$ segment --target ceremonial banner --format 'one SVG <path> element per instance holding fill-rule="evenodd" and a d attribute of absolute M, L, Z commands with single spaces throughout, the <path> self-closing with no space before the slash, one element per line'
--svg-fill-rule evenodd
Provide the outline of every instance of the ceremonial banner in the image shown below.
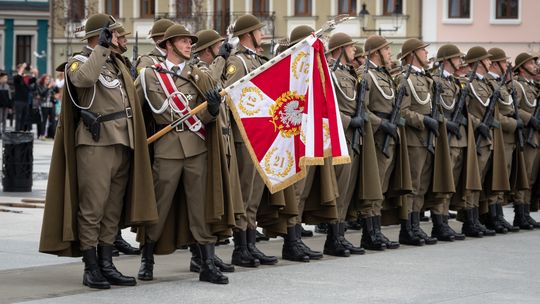
<path fill-rule="evenodd" d="M 305 39 L 231 85 L 224 89 L 228 95 L 227 101 L 247 147 L 254 162 L 266 185 L 272 193 L 286 188 L 305 176 L 305 171 L 301 169 L 307 165 L 320 165 L 324 163 L 323 157 L 332 157 L 332 164 L 341 164 L 350 162 L 343 129 L 332 81 L 329 72 L 322 41 L 313 35 Z"/>

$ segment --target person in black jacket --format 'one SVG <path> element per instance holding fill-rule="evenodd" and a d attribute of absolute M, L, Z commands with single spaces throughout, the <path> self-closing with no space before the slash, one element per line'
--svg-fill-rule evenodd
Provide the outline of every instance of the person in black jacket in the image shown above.
<path fill-rule="evenodd" d="M 6 117 L 9 109 L 13 106 L 12 101 L 11 90 L 7 82 L 8 78 L 7 74 L 4 72 L 0 72 L 0 114 L 1 132 L 4 133 L 6 129 Z"/>
<path fill-rule="evenodd" d="M 36 69 L 30 71 L 29 66 L 25 63 L 17 65 L 17 74 L 13 77 L 15 92 L 14 96 L 15 114 L 16 125 L 15 126 L 15 131 L 29 131 L 31 127 L 30 120 L 30 109 L 33 98 L 33 91 L 35 90 L 36 78 Z M 26 70 L 27 74 L 23 74 Z"/>

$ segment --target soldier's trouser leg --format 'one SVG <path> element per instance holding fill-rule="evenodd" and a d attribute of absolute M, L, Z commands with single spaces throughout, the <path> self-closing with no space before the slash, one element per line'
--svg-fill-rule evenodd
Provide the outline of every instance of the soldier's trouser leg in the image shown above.
<path fill-rule="evenodd" d="M 526 144 L 524 148 L 524 155 L 526 166 L 529 185 L 531 188 L 535 185 L 538 176 L 540 172 L 540 149 L 531 147 L 530 145 Z M 531 190 L 522 190 L 518 192 L 515 198 L 514 204 L 531 204 Z"/>
<path fill-rule="evenodd" d="M 236 149 L 239 173 L 241 183 L 242 195 L 244 201 L 244 205 L 246 213 L 246 223 L 240 220 L 237 224 L 241 230 L 252 229 L 256 229 L 256 216 L 258 207 L 261 201 L 265 186 L 263 180 L 259 175 L 250 157 L 249 153 L 245 144 L 237 142 L 235 143 Z"/>
<path fill-rule="evenodd" d="M 306 168 L 307 172 L 305 178 L 295 183 L 293 186 L 295 190 L 295 194 L 296 200 L 298 203 L 298 211 L 299 215 L 295 218 L 291 218 L 290 223 L 299 224 L 303 223 L 302 222 L 302 215 L 304 208 L 305 202 L 302 198 L 302 194 L 304 190 L 306 183 L 310 182 L 310 188 L 313 181 L 314 170 L 313 166 L 311 166 Z"/>
<path fill-rule="evenodd" d="M 338 220 L 340 223 L 345 221 L 349 206 L 354 193 L 354 189 L 356 185 L 359 172 L 360 164 L 360 156 L 353 152 L 351 148 L 349 151 L 351 158 L 351 163 L 342 165 L 335 166 L 336 177 L 338 186 L 339 196 L 336 203 L 337 204 Z"/>
<path fill-rule="evenodd" d="M 492 153 L 489 146 L 479 147 L 480 152 L 477 156 L 479 172 L 480 172 L 481 181 L 482 185 L 484 185 L 488 169 L 489 169 L 488 162 Z M 480 192 L 475 192 L 471 194 L 471 202 L 475 208 L 480 206 Z M 487 206 L 487 201 L 486 204 Z"/>
<path fill-rule="evenodd" d="M 428 190 L 431 180 L 433 174 L 432 170 L 433 162 L 433 155 L 424 147 L 408 147 L 409 156 L 411 167 L 411 174 L 412 184 L 414 191 L 413 195 L 408 195 L 409 199 L 412 200 L 412 212 L 419 212 L 422 210 L 424 203 L 424 197 Z"/>
<path fill-rule="evenodd" d="M 107 245 L 113 245 L 118 229 L 118 225 L 123 207 L 123 199 L 128 179 L 131 152 L 129 148 L 121 145 L 113 145 L 111 146 L 80 146 L 76 148 L 78 188 L 79 193 L 78 227 L 81 250 L 87 250 L 100 244 Z"/>
<path fill-rule="evenodd" d="M 456 194 L 450 195 L 450 199 L 445 202 L 445 206 L 444 215 L 448 215 L 449 208 L 451 201 L 454 201 L 456 205 L 462 208 L 471 208 L 473 207 L 464 188 L 460 189 L 459 187 L 466 182 L 460 180 L 466 155 L 466 149 L 458 147 L 450 147 L 450 156 L 453 175 L 454 181 L 455 182 Z M 457 197 L 453 196 L 457 195 Z"/>
<path fill-rule="evenodd" d="M 154 185 L 158 215 L 158 222 L 146 226 L 146 238 L 149 240 L 154 242 L 158 240 L 161 234 L 168 214 L 174 198 L 175 193 L 178 187 L 183 170 L 184 161 L 180 159 L 169 159 L 155 158 L 152 169 L 153 173 Z"/>
<path fill-rule="evenodd" d="M 184 160 L 184 171 L 181 177 L 185 192 L 190 230 L 194 238 L 199 244 L 203 245 L 215 243 L 218 239 L 211 233 L 209 224 L 206 221 L 206 208 L 208 208 L 206 201 L 206 196 L 209 190 L 207 187 L 207 174 L 208 170 L 207 165 L 207 159 L 208 155 L 206 152 L 196 156 L 188 158 Z"/>

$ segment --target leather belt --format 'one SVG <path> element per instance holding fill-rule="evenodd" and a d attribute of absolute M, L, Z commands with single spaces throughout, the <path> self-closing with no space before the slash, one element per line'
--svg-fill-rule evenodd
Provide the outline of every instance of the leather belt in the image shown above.
<path fill-rule="evenodd" d="M 96 119 L 96 121 L 101 123 L 102 122 L 114 120 L 119 119 L 126 117 L 126 118 L 130 118 L 133 116 L 131 107 L 126 107 L 125 110 L 112 113 L 104 115 L 99 115 Z"/>

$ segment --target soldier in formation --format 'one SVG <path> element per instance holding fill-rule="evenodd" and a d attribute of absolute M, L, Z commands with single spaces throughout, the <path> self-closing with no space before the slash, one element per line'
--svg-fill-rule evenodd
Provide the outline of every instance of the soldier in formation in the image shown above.
<path fill-rule="evenodd" d="M 119 227 L 136 227 L 142 251 L 139 280 L 153 280 L 154 254 L 169 254 L 189 244 L 192 254 L 190 270 L 199 273 L 199 280 L 217 284 L 228 284 L 228 279 L 222 272 L 231 272 L 235 269 L 215 255 L 215 244 L 233 235 L 232 264 L 244 267 L 276 264 L 278 257 L 266 255 L 255 246 L 257 226 L 267 227 L 259 212 L 268 208 L 266 201 L 285 197 L 284 209 L 295 210 L 270 235 L 283 237 L 282 259 L 305 262 L 322 258 L 323 253 L 312 250 L 302 242 L 302 223 L 328 225 L 324 254 L 345 257 L 371 250 L 397 249 L 402 244 L 417 246 L 484 236 L 540 227 L 530 214 L 540 163 L 538 154 L 540 125 L 537 57 L 524 53 L 517 55 L 513 71 L 509 67 L 504 49 L 474 46 L 464 54 L 453 44 L 444 45 L 438 50 L 431 73 L 427 72 L 428 64 L 427 43 L 413 38 L 404 42 L 399 57 L 402 67 L 392 62 L 389 40 L 377 35 L 369 37 L 362 47 L 344 32 L 333 33 L 328 42 L 328 62 L 352 163 L 333 167 L 329 159 L 321 166 L 307 168 L 307 177 L 272 197 L 257 172 L 241 135 L 243 127 L 231 119 L 233 112 L 221 101 L 220 88 L 230 85 L 268 61 L 261 53 L 263 23 L 251 14 L 237 19 L 230 33 L 240 41 L 235 48 L 215 30 L 204 30 L 194 35 L 183 26 L 166 19 L 156 20 L 149 34 L 156 47 L 149 53 L 136 58 L 136 79 L 131 78 L 130 61 L 122 55 L 127 49 L 127 31 L 106 13 L 89 16 L 85 29 L 86 46 L 59 68 L 66 71 L 66 86 L 51 165 L 50 177 L 56 181 L 48 185 L 40 251 L 65 256 L 83 256 L 84 267 L 83 284 L 91 288 L 108 288 L 112 285 L 133 286 L 136 280 L 119 272 L 113 264 L 113 245 L 134 253 L 137 249 L 124 246 Z M 203 103 L 202 109 L 149 146 L 146 137 L 170 125 Z M 401 224 L 399 242 L 389 240 L 382 232 L 382 223 L 393 223 L 388 214 L 394 214 Z M 358 219 L 363 233 L 357 247 L 345 238 L 346 221 Z M 303 24 L 292 31 L 286 47 L 292 47 L 315 31 Z M 433 227 L 429 236 L 420 226 L 420 212 L 425 209 L 431 211 Z M 458 210 L 463 224 L 461 233 L 454 231 L 448 223 L 450 209 Z M 504 219 L 501 206 L 513 202 L 515 213 L 513 225 Z"/>

